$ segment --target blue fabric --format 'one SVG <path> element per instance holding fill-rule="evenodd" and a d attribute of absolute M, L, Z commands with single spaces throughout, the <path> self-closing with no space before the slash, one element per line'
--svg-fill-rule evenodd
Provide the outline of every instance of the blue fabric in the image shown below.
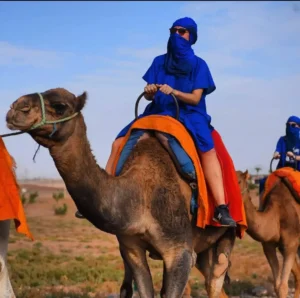
<path fill-rule="evenodd" d="M 294 122 L 300 125 L 300 118 L 296 116 L 290 116 L 287 121 L 286 126 L 286 139 L 287 151 L 292 151 L 292 153 L 295 149 L 296 148 L 300 148 L 300 128 L 298 127 L 293 127 L 287 123 L 292 122 Z"/>
<path fill-rule="evenodd" d="M 287 123 L 290 122 L 294 122 L 300 125 L 300 118 L 296 116 L 290 116 L 287 121 Z"/>
<path fill-rule="evenodd" d="M 196 174 L 194 166 L 192 161 L 188 154 L 186 153 L 178 141 L 173 136 L 166 133 L 162 134 L 168 139 L 168 143 L 178 162 L 180 166 L 182 171 L 195 181 L 196 179 Z"/>
<path fill-rule="evenodd" d="M 175 33 L 170 36 L 168 43 L 168 49 L 165 61 L 165 68 L 167 72 L 174 75 L 179 77 L 183 77 L 191 72 L 196 61 L 193 49 L 192 50 L 190 42 L 178 34 Z"/>
<path fill-rule="evenodd" d="M 207 114 L 206 105 L 206 96 L 211 93 L 216 89 L 214 82 L 209 69 L 205 61 L 199 57 L 195 56 L 197 62 L 192 71 L 188 76 L 182 77 L 177 77 L 171 74 L 166 73 L 164 66 L 165 55 L 162 55 L 155 58 L 152 64 L 143 77 L 144 80 L 149 84 L 167 84 L 172 87 L 183 92 L 190 93 L 196 89 L 204 89 L 201 99 L 197 105 L 189 105 L 179 100 L 180 114 L 180 122 L 187 128 L 194 140 L 197 148 L 203 152 L 211 150 L 214 146 L 211 134 L 213 128 L 211 125 L 211 117 Z M 158 91 L 155 95 L 154 100 L 146 107 L 144 112 L 139 117 L 155 114 L 164 115 L 175 117 L 176 113 L 176 108 L 172 96 L 163 94 L 162 92 Z M 132 121 L 118 134 L 117 138 L 124 136 L 134 121 Z"/>
<path fill-rule="evenodd" d="M 190 34 L 190 43 L 191 45 L 196 43 L 197 39 L 197 25 L 193 19 L 188 17 L 183 17 L 185 18 L 181 18 L 175 21 L 172 26 L 173 27 L 179 26 L 188 29 L 188 30 Z"/>
<path fill-rule="evenodd" d="M 264 191 L 265 183 L 268 177 L 263 177 L 265 178 L 260 179 L 259 184 L 259 194 L 260 194 Z"/>
<path fill-rule="evenodd" d="M 190 18 L 186 17 L 178 20 L 173 23 L 172 27 L 179 26 L 188 29 L 190 37 L 188 41 L 177 33 L 171 34 L 168 41 L 167 52 L 164 65 L 167 72 L 176 76 L 181 77 L 186 75 L 190 73 L 195 65 L 196 61 L 193 49 L 192 50 L 191 45 L 195 43 L 197 39 L 197 24 Z"/>
<path fill-rule="evenodd" d="M 286 152 L 287 154 L 287 140 L 286 136 L 281 136 L 283 137 L 280 137 L 277 143 L 275 151 L 279 153 L 280 154 L 280 158 L 277 167 L 277 169 L 287 166 L 293 167 L 294 169 L 294 163 L 292 160 L 288 160 L 287 162 Z M 300 144 L 298 147 L 294 147 L 294 150 L 291 151 L 293 151 L 295 155 L 300 155 Z M 300 164 L 298 161 L 297 164 L 297 168 L 300 172 Z"/>
<path fill-rule="evenodd" d="M 146 131 L 140 130 L 133 130 L 128 140 L 124 146 L 120 155 L 120 157 L 117 164 L 115 173 L 117 177 L 121 172 L 122 168 L 123 168 L 124 164 L 132 151 L 132 150 L 137 143 L 139 139 L 145 132 Z"/>

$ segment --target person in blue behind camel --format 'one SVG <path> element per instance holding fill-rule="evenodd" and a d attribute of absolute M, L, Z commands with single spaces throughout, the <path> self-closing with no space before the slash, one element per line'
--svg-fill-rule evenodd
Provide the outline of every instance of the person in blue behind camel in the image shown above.
<path fill-rule="evenodd" d="M 286 123 L 286 132 L 285 136 L 281 136 L 278 141 L 276 147 L 273 157 L 275 159 L 279 159 L 276 169 L 284 167 L 291 167 L 296 169 L 300 172 L 300 118 L 296 116 L 290 116 Z M 260 180 L 260 184 L 259 193 L 262 194 L 267 177 Z"/>
<path fill-rule="evenodd" d="M 213 220 L 218 222 L 223 226 L 236 227 L 236 223 L 229 213 L 229 209 L 225 202 L 225 197 L 222 173 L 215 149 L 213 139 L 211 133 L 213 129 L 211 125 L 211 117 L 207 114 L 206 107 L 206 96 L 213 92 L 216 88 L 211 74 L 207 64 L 204 60 L 194 54 L 192 46 L 197 40 L 197 25 L 194 20 L 188 17 L 184 17 L 175 21 L 170 28 L 170 35 L 167 46 L 167 53 L 154 58 L 152 64 L 143 77 L 147 84 L 144 89 L 145 93 L 145 98 L 151 102 L 140 117 L 156 114 L 163 115 L 175 116 L 176 112 L 176 107 L 170 94 L 175 95 L 179 101 L 180 113 L 180 121 L 188 130 L 191 134 L 194 140 L 200 156 L 202 165 L 206 179 L 214 197 L 216 206 Z M 112 146 L 112 151 L 105 170 L 112 175 L 112 166 L 123 138 L 134 121 L 132 121 L 119 133 Z M 166 138 L 161 141 L 169 145 L 173 140 L 160 133 L 160 138 Z M 135 142 L 142 136 L 137 134 Z"/>

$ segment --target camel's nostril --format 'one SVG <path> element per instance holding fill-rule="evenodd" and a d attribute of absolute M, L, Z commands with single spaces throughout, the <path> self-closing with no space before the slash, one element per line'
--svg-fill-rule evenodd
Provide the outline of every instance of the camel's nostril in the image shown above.
<path fill-rule="evenodd" d="M 22 106 L 24 107 L 20 108 L 20 111 L 25 112 L 26 112 L 30 111 L 31 107 L 29 105 L 25 105 L 27 106 Z"/>

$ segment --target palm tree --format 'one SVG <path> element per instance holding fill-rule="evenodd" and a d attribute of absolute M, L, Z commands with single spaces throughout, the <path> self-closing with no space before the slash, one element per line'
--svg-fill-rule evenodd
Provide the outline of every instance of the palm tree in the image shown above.
<path fill-rule="evenodd" d="M 260 171 L 263 169 L 260 167 L 255 167 L 256 175 L 258 176 Z"/>

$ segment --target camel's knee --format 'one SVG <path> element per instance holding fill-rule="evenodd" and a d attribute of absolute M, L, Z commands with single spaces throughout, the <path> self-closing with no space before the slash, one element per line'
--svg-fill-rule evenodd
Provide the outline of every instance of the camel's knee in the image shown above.
<path fill-rule="evenodd" d="M 229 262 L 228 258 L 224 253 L 220 253 L 218 257 L 217 263 L 215 264 L 213 273 L 214 277 L 218 278 L 219 277 L 223 276 L 226 272 L 229 266 Z"/>

